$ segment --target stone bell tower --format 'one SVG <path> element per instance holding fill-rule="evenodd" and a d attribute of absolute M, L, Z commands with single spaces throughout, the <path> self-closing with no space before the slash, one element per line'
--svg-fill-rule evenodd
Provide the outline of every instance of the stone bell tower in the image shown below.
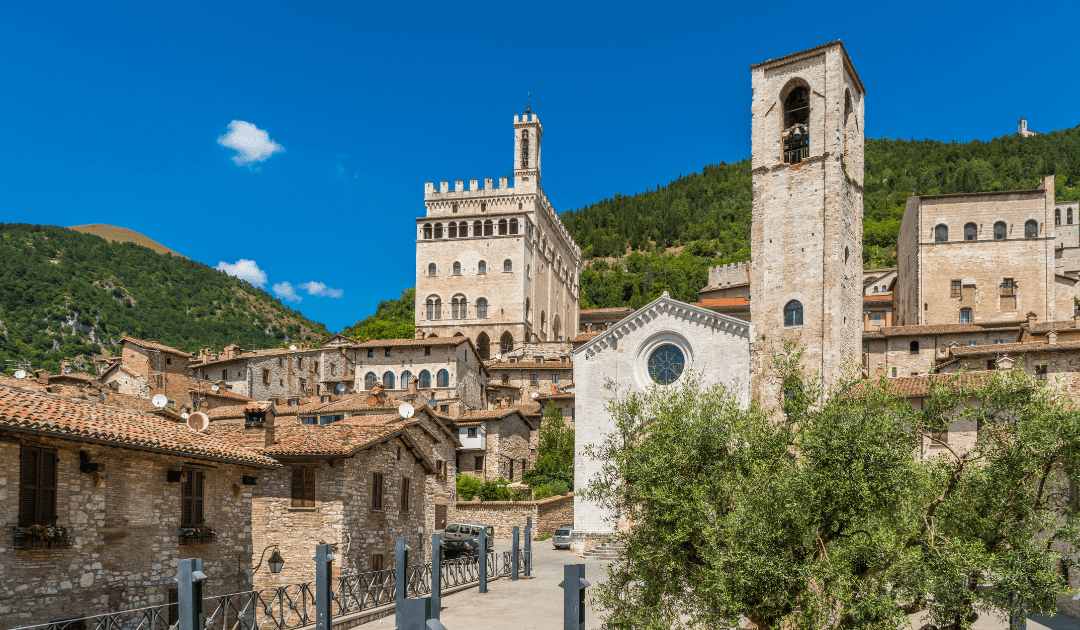
<path fill-rule="evenodd" d="M 752 175 L 753 191 L 751 285 L 751 395 L 769 409 L 779 404 L 780 386 L 770 375 L 770 350 L 779 350 L 784 340 L 793 339 L 804 349 L 803 366 L 808 374 L 820 374 L 827 385 L 834 385 L 848 370 L 857 371 L 861 348 L 864 127 L 865 90 L 840 40 L 752 66 Z"/>
<path fill-rule="evenodd" d="M 524 114 L 514 116 L 514 172 L 515 188 L 521 192 L 536 191 L 540 185 L 540 170 L 542 127 L 537 115 L 531 112 L 531 108 L 527 107 Z"/>

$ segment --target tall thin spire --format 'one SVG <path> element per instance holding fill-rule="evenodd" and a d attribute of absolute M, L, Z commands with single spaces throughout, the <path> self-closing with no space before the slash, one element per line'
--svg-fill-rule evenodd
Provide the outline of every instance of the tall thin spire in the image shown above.
<path fill-rule="evenodd" d="M 527 92 L 527 106 L 525 112 L 526 114 L 531 113 L 530 105 L 531 101 L 531 92 Z"/>

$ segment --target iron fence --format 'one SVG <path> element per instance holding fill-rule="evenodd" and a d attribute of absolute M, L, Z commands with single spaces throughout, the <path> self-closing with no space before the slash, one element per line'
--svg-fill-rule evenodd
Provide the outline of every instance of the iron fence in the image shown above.
<path fill-rule="evenodd" d="M 291 630 L 315 623 L 316 612 L 315 581 L 311 581 L 204 598 L 205 630 Z M 22 627 L 13 630 L 176 630 L 178 613 L 177 604 L 163 604 L 148 607 Z M 396 601 L 396 568 L 335 578 L 332 598 L 332 613 L 334 617 L 372 609 Z M 443 589 L 479 582 L 479 556 L 463 556 L 441 562 L 441 584 Z M 432 563 L 406 566 L 406 597 L 419 597 L 431 594 Z M 488 577 L 510 576 L 512 570 L 513 551 L 488 552 Z M 523 570 L 532 554 L 520 551 L 519 563 Z"/>

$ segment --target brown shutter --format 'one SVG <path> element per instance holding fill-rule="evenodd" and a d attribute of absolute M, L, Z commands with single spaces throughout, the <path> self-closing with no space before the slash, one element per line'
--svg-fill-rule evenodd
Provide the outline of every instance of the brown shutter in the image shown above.
<path fill-rule="evenodd" d="M 447 517 L 447 506 L 436 504 L 435 507 L 435 529 L 445 529 Z"/>
<path fill-rule="evenodd" d="M 199 471 L 192 471 L 194 477 L 193 500 L 193 524 L 200 525 L 203 523 L 204 517 L 203 489 L 204 472 Z"/>
<path fill-rule="evenodd" d="M 303 501 L 303 468 L 292 468 L 291 497 L 292 499 L 291 503 L 293 507 L 302 507 Z"/>
<path fill-rule="evenodd" d="M 43 525 L 53 525 L 56 521 L 57 462 L 57 451 L 42 449 L 40 453 L 38 492 L 39 496 L 38 505 L 39 523 Z"/>
<path fill-rule="evenodd" d="M 23 446 L 20 453 L 20 493 L 19 516 L 19 526 L 27 527 L 37 524 L 38 507 L 38 481 L 41 451 L 37 448 Z"/>
<path fill-rule="evenodd" d="M 315 507 L 315 468 L 304 468 L 304 507 Z"/>
<path fill-rule="evenodd" d="M 193 525 L 193 475 L 192 471 L 184 469 L 186 477 L 182 484 L 182 504 L 181 527 L 189 527 Z"/>

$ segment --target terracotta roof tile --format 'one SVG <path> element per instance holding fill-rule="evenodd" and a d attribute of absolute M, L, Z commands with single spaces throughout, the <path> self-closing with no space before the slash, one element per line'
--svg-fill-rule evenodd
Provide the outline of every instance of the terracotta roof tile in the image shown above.
<path fill-rule="evenodd" d="M 1072 319 L 1062 321 L 1037 323 L 1025 327 L 1032 333 L 1047 333 L 1052 330 L 1066 330 L 1073 331 L 1075 328 L 1074 320 Z"/>
<path fill-rule="evenodd" d="M 692 305 L 704 308 L 729 307 L 746 306 L 750 306 L 750 300 L 744 297 L 722 297 L 720 298 L 707 298 L 699 302 L 691 303 Z"/>
<path fill-rule="evenodd" d="M 575 400 L 575 394 L 568 392 L 560 392 L 556 394 L 542 394 L 537 397 L 536 401 L 553 399 L 554 400 Z"/>
<path fill-rule="evenodd" d="M 185 456 L 261 466 L 277 466 L 275 461 L 253 451 L 189 429 L 183 424 L 165 420 L 157 416 L 84 401 L 78 401 L 12 387 L 0 386 L 0 427 L 18 431 L 33 431 L 72 439 L 98 442 L 120 447 L 171 453 Z"/>
<path fill-rule="evenodd" d="M 1030 352 L 1056 352 L 1080 350 L 1080 341 L 1060 341 L 1055 344 L 1050 344 L 1044 341 L 1037 342 L 990 344 L 971 346 L 960 346 L 953 349 L 952 353 L 954 357 L 961 358 L 969 356 L 1009 354 L 1014 355 Z"/>
<path fill-rule="evenodd" d="M 279 426 L 275 428 L 275 444 L 261 450 L 267 455 L 274 457 L 318 455 L 351 455 L 360 449 L 401 432 L 403 428 L 395 426 L 358 426 L 335 423 L 328 425 L 303 425 Z"/>
<path fill-rule="evenodd" d="M 1019 326 L 1013 326 L 991 327 L 972 324 L 942 324 L 938 325 L 919 325 L 884 327 L 874 331 L 864 331 L 864 336 L 883 337 L 911 336 L 949 334 L 980 333 L 1009 332 L 1019 332 Z"/>
<path fill-rule="evenodd" d="M 435 346 L 454 346 L 469 342 L 469 338 L 463 336 L 461 337 L 439 337 L 420 339 L 395 339 L 371 340 L 357 344 L 359 348 L 411 347 Z"/>
<path fill-rule="evenodd" d="M 133 344 L 147 349 L 156 350 L 172 354 L 189 358 L 194 358 L 194 355 L 182 351 L 153 341 L 147 341 L 134 338 L 129 336 L 126 336 L 121 339 L 121 342 L 126 341 L 133 343 Z"/>
<path fill-rule="evenodd" d="M 487 369 L 495 369 L 512 370 L 516 369 L 529 370 L 535 370 L 540 369 L 544 370 L 559 369 L 573 369 L 573 361 L 564 362 L 560 361 L 545 361 L 541 363 L 537 363 L 534 361 L 519 361 L 515 363 L 490 361 L 485 363 Z"/>
<path fill-rule="evenodd" d="M 199 393 L 205 397 L 213 397 L 246 402 L 254 399 L 225 389 L 220 389 L 216 392 L 205 388 L 189 388 L 189 393 L 195 392 Z"/>
<path fill-rule="evenodd" d="M 573 343 L 583 343 L 591 340 L 603 332 L 586 332 L 584 333 L 580 333 L 573 339 Z"/>
<path fill-rule="evenodd" d="M 614 307 L 591 309 L 583 309 L 579 310 L 579 316 L 618 314 L 622 313 L 625 314 L 630 314 L 635 310 L 631 307 L 626 306 L 622 307 Z"/>

